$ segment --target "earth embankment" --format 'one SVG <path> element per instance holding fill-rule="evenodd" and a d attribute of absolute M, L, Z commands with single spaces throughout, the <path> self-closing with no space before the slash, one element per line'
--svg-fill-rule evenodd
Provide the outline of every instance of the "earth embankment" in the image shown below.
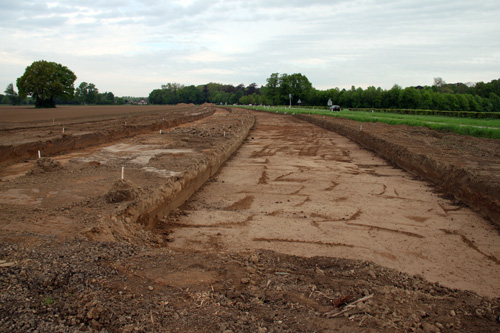
<path fill-rule="evenodd" d="M 360 123 L 352 120 L 301 114 L 297 117 L 329 130 L 334 131 L 375 152 L 392 163 L 416 175 L 434 183 L 444 192 L 463 202 L 482 215 L 490 220 L 496 228 L 500 231 L 500 140 L 484 139 L 458 135 L 453 133 L 439 132 L 426 128 L 401 125 L 396 126 L 379 123 Z"/>

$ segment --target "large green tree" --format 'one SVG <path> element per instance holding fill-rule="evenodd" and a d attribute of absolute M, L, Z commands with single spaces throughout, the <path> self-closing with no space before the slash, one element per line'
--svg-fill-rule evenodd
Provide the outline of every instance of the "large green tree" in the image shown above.
<path fill-rule="evenodd" d="M 35 101 L 35 107 L 55 107 L 55 97 L 72 97 L 74 93 L 74 83 L 76 76 L 70 69 L 58 63 L 43 60 L 36 61 L 26 68 L 25 73 L 21 77 L 17 79 L 17 85 L 20 97 L 31 96 Z"/>

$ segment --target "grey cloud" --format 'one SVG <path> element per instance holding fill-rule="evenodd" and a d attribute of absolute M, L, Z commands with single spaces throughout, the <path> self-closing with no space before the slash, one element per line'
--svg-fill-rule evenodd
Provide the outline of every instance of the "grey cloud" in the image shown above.
<path fill-rule="evenodd" d="M 104 81 L 95 83 L 120 95 L 120 89 L 143 91 L 170 81 L 196 85 L 204 82 L 186 82 L 188 74 L 201 69 L 218 74 L 199 74 L 196 79 L 223 83 L 256 82 L 262 85 L 271 72 L 301 72 L 309 77 L 314 86 L 330 87 L 368 84 L 390 88 L 395 82 L 402 85 L 428 83 L 435 76 L 461 75 L 466 76 L 472 73 L 498 73 L 500 60 L 500 27 L 497 22 L 500 15 L 500 5 L 497 0 L 487 0 L 477 3 L 462 0 L 450 1 L 421 0 L 417 1 L 393 0 L 313 0 L 309 1 L 297 0 L 198 0 L 184 7 L 175 1 L 135 0 L 86 2 L 82 1 L 57 1 L 61 5 L 51 8 L 39 2 L 1 0 L 0 22 L 2 50 L 14 55 L 34 60 L 41 58 L 59 59 L 88 81 L 94 81 L 93 76 Z M 91 39 L 91 35 L 115 37 L 112 31 L 125 29 L 138 31 L 125 54 L 79 57 L 73 52 L 58 50 L 58 39 Z M 22 45 L 8 36 L 13 32 L 28 36 L 32 31 L 43 32 L 50 39 L 30 40 L 27 36 Z M 192 54 L 214 53 L 223 52 L 220 60 L 203 61 Z M 34 49 L 38 43 L 54 45 L 53 50 L 34 52 L 27 47 L 30 42 Z M 77 20 L 86 17 L 95 18 L 95 23 L 68 21 L 68 14 L 76 15 Z M 138 82 L 128 78 L 141 72 L 147 81 Z M 232 43 L 238 44 L 235 52 L 229 47 Z M 111 79 L 109 86 L 105 86 L 104 82 Z M 230 51 L 221 51 L 225 46 Z"/>

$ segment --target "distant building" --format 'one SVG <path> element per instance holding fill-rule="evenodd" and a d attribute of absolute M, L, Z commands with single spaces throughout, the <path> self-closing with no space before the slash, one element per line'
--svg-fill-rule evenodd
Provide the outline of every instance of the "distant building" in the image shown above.
<path fill-rule="evenodd" d="M 144 99 L 140 99 L 137 103 L 139 105 L 148 105 L 148 101 L 147 100 L 143 98 Z"/>

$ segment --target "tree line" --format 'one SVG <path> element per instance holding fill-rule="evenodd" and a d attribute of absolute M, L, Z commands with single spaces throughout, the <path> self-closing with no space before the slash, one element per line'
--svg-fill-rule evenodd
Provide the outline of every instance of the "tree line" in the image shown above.
<path fill-rule="evenodd" d="M 299 73 L 289 75 L 285 74 L 273 73 L 267 80 L 267 84 L 259 88 L 255 83 L 245 86 L 241 84 L 235 87 L 227 84 L 210 83 L 197 86 L 192 85 L 186 86 L 176 83 L 168 83 L 150 93 L 149 102 L 153 104 L 201 103 L 208 102 L 219 104 L 285 105 L 326 107 L 329 100 L 334 104 L 347 108 L 371 108 L 418 109 L 490 112 L 500 112 L 500 80 L 493 80 L 488 83 L 481 82 L 475 83 L 459 83 L 447 84 L 442 78 L 434 78 L 434 85 L 402 88 L 398 84 L 387 90 L 371 86 L 365 89 L 353 86 L 349 89 L 343 89 L 335 88 L 324 90 L 315 89 L 307 77 Z"/>
<path fill-rule="evenodd" d="M 187 86 L 177 83 L 168 83 L 161 86 L 161 89 L 156 89 L 151 92 L 148 99 L 151 104 L 166 104 L 189 103 L 200 104 L 206 102 L 217 104 L 226 104 L 230 105 L 237 104 L 260 104 L 264 102 L 263 97 L 255 82 L 247 86 L 240 84 L 236 86 L 228 84 L 211 83 L 196 86 L 192 85 Z"/>
<path fill-rule="evenodd" d="M 273 73 L 266 79 L 267 83 L 259 88 L 255 82 L 247 86 L 240 84 L 236 86 L 228 84 L 210 83 L 196 86 L 192 85 L 185 86 L 178 83 L 167 83 L 149 93 L 149 104 L 168 104 L 189 103 L 200 104 L 207 102 L 216 104 L 273 105 L 313 106 L 324 107 L 331 103 L 347 108 L 425 109 L 436 110 L 490 112 L 500 112 L 500 80 L 493 80 L 487 83 L 458 83 L 448 84 L 441 78 L 435 78 L 433 85 L 402 88 L 398 84 L 387 90 L 371 86 L 365 89 L 352 86 L 350 90 L 336 88 L 321 90 L 314 88 L 308 78 L 300 73 L 290 74 Z M 94 83 L 82 82 L 75 90 L 74 83 L 76 76 L 71 70 L 60 64 L 43 60 L 33 62 L 15 82 L 20 92 L 16 91 L 12 83 L 7 86 L 4 95 L 0 95 L 0 102 L 7 104 L 20 104 L 33 103 L 37 107 L 53 107 L 57 104 L 124 104 L 129 101 L 124 98 L 118 98 L 111 92 L 100 93 Z"/>

